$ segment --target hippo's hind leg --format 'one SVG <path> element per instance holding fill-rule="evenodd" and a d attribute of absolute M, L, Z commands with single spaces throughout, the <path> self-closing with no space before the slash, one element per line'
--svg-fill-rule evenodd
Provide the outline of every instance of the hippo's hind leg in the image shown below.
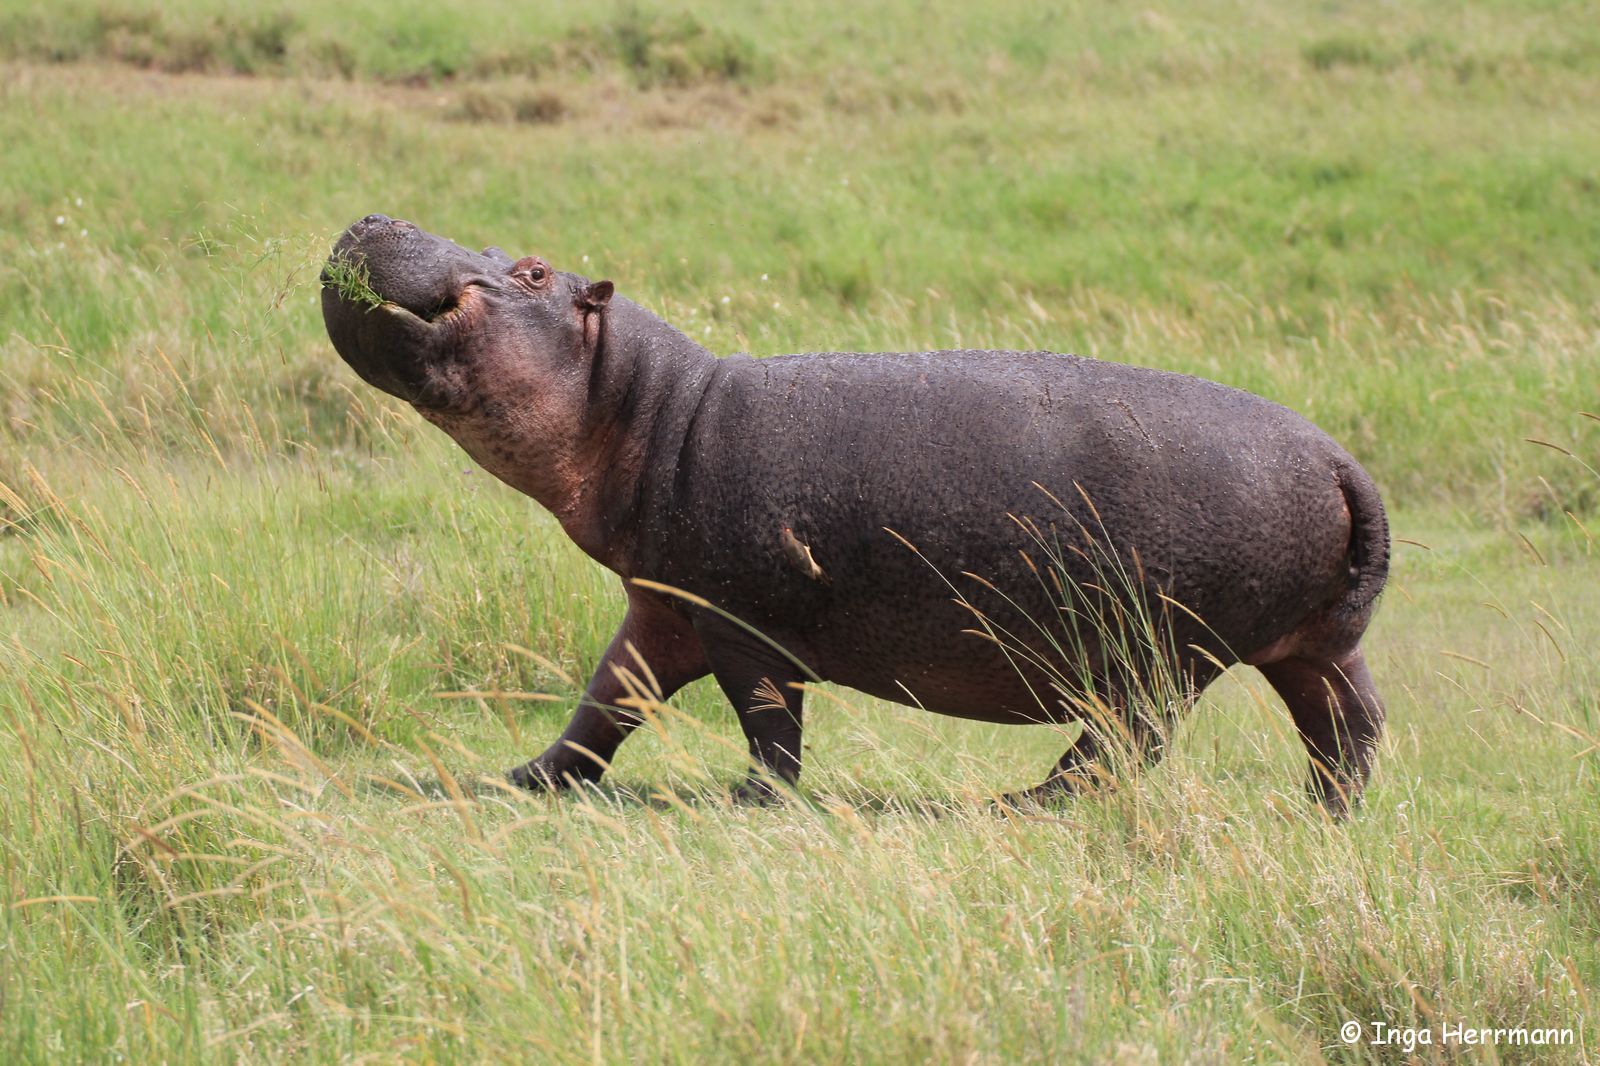
<path fill-rule="evenodd" d="M 561 789 L 581 781 L 598 781 L 621 743 L 643 721 L 637 713 L 622 704 L 629 698 L 629 674 L 648 683 L 639 665 L 642 660 L 659 689 L 651 695 L 664 701 L 685 685 L 706 675 L 710 670 L 699 639 L 689 620 L 645 590 L 629 587 L 629 610 L 612 640 L 561 737 L 537 758 L 508 772 L 509 781 L 520 787 L 536 791 Z"/>
<path fill-rule="evenodd" d="M 1311 759 L 1309 791 L 1334 818 L 1342 818 L 1359 800 L 1374 760 L 1385 721 L 1385 710 L 1359 648 L 1333 658 L 1293 657 L 1257 666 L 1286 703 Z"/>

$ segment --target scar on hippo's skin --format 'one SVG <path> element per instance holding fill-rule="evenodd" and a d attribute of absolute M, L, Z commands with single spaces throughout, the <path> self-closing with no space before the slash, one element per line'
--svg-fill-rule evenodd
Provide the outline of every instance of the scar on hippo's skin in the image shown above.
<path fill-rule="evenodd" d="M 1150 447 L 1156 447 L 1156 443 L 1142 424 L 1130 405 L 1117 397 L 1110 401 L 1122 410 Z"/>
<path fill-rule="evenodd" d="M 800 542 L 795 536 L 791 528 L 785 525 L 780 532 L 780 545 L 788 562 L 803 575 L 826 586 L 831 586 L 832 581 L 815 560 L 810 547 Z"/>

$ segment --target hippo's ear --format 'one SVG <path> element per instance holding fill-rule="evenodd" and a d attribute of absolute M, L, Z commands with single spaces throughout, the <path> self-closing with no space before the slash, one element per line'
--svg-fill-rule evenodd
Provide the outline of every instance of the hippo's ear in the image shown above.
<path fill-rule="evenodd" d="M 578 306 L 587 311 L 597 311 L 603 309 L 608 303 L 614 292 L 614 285 L 609 279 L 588 284 L 581 292 L 577 298 Z"/>
<path fill-rule="evenodd" d="M 601 334 L 602 311 L 614 293 L 613 283 L 607 279 L 586 285 L 576 298 L 576 305 L 581 316 L 585 347 L 592 352 L 598 350 Z"/>

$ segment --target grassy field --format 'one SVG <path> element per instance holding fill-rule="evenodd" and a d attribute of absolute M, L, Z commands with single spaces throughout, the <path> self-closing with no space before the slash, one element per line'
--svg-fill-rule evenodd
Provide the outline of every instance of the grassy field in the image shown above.
<path fill-rule="evenodd" d="M 1580 3 L 1091 6 L 762 3 L 695 0 L 687 15 L 652 6 L 295 2 L 241 15 L 219 1 L 0 4 L 0 782 L 0 1061 L 1073 1061 L 1596 1061 L 1600 956 L 1600 17 Z M 988 798 L 1039 781 L 1070 735 L 934 718 L 833 689 L 811 699 L 805 801 L 766 811 L 726 804 L 745 757 L 734 717 L 709 681 L 694 686 L 624 751 L 604 790 L 556 800 L 511 794 L 495 776 L 553 738 L 620 616 L 621 593 L 535 506 L 476 469 L 454 445 L 355 379 L 327 344 L 316 307 L 315 273 L 334 233 L 370 210 L 605 278 L 718 351 L 1042 347 L 1200 373 L 1295 406 L 1343 441 L 1384 487 L 1400 543 L 1368 655 L 1390 705 L 1391 732 L 1365 810 L 1347 827 L 1326 825 L 1301 797 L 1303 754 L 1282 708 L 1251 671 L 1209 691 L 1161 770 L 1043 816 L 998 816 Z M 1564 1047 L 1439 1045 L 1445 1025 L 1571 1027 Z M 1371 1044 L 1373 1023 L 1432 1029 L 1432 1044 Z"/>

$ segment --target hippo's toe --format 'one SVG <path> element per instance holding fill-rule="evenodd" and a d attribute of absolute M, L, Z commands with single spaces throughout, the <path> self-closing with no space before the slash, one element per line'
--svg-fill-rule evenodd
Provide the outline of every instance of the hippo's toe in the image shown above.
<path fill-rule="evenodd" d="M 507 771 L 505 777 L 515 787 L 532 792 L 551 792 L 563 790 L 569 786 L 569 782 L 536 759 Z"/>
<path fill-rule="evenodd" d="M 756 806 L 763 807 L 780 805 L 785 801 L 782 794 L 769 780 L 752 775 L 730 790 L 730 799 L 735 806 Z"/>

